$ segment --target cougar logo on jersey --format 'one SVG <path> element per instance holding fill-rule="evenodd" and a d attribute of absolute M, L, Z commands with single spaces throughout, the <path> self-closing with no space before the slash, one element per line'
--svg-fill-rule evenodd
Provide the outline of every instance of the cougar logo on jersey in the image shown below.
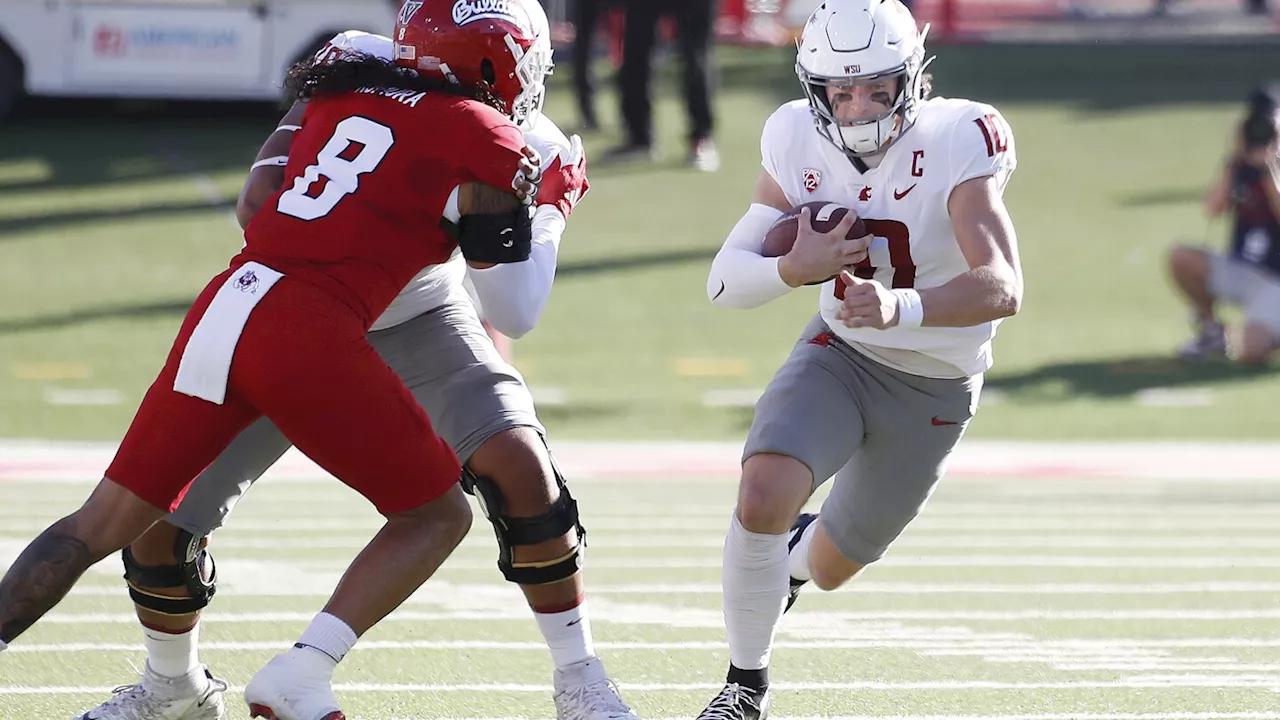
<path fill-rule="evenodd" d="M 424 4 L 422 1 L 410 0 L 403 5 L 399 13 L 398 20 L 398 24 L 403 25 L 407 25 L 415 14 L 419 11 Z"/>
<path fill-rule="evenodd" d="M 820 171 L 812 168 L 806 168 L 802 171 L 803 187 L 810 193 L 814 192 L 820 187 L 822 175 Z"/>
<path fill-rule="evenodd" d="M 517 26 L 522 26 L 513 13 L 508 0 L 458 0 L 453 7 L 452 14 L 453 19 L 458 26 L 463 26 L 470 23 L 484 19 L 498 19 L 505 20 Z"/>

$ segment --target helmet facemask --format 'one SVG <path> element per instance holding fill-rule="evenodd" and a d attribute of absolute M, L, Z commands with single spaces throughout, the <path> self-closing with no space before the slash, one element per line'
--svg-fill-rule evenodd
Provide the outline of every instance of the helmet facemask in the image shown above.
<path fill-rule="evenodd" d="M 522 128 L 527 129 L 535 124 L 542 111 L 546 95 L 546 78 L 552 74 L 554 66 L 549 39 L 541 34 L 528 51 L 523 51 L 511 37 L 507 36 L 507 43 L 516 61 L 516 75 L 522 89 L 511 105 L 511 114 L 514 122 Z"/>
<path fill-rule="evenodd" d="M 909 130 L 916 120 L 923 95 L 923 72 L 934 58 L 924 59 L 923 42 L 929 28 L 927 24 L 919 37 L 918 45 L 905 62 L 895 67 L 867 74 L 832 76 L 820 75 L 808 72 L 798 59 L 795 70 L 805 91 L 818 133 L 849 157 L 864 158 L 883 153 Z M 852 118 L 837 118 L 828 96 L 828 88 L 862 86 L 884 81 L 898 91 L 883 111 Z"/>

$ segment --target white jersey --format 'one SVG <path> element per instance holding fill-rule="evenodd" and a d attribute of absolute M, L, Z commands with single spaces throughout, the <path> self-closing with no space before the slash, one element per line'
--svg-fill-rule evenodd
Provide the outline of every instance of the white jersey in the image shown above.
<path fill-rule="evenodd" d="M 438 307 L 455 298 L 469 296 L 464 287 L 466 264 L 459 250 L 455 250 L 449 260 L 441 264 L 429 266 L 415 276 L 371 327 L 371 331 L 380 330 L 398 325 Z M 334 59 L 345 53 L 364 53 L 386 60 L 393 59 L 393 42 L 389 37 L 358 31 L 346 31 L 335 36 L 316 56 L 319 61 Z M 541 113 L 533 127 L 525 130 L 525 140 L 546 161 L 570 148 L 570 142 L 556 124 Z M 456 205 L 451 202 L 444 215 L 455 222 L 458 218 Z"/>
<path fill-rule="evenodd" d="M 855 209 L 875 238 L 857 275 L 875 279 L 886 287 L 926 289 L 939 286 L 970 270 L 955 238 L 948 210 L 950 192 L 963 181 L 994 174 L 1002 193 L 1017 163 L 1012 133 L 1002 116 L 989 105 L 958 99 L 934 98 L 921 103 L 917 122 L 865 173 L 859 173 L 847 157 L 816 131 L 808 102 L 800 99 L 783 105 L 767 120 L 762 135 L 762 163 L 793 205 L 825 200 Z M 848 328 L 835 318 L 844 286 L 838 279 L 825 283 L 820 290 L 820 313 L 832 331 L 864 353 L 895 368 L 918 375 L 946 377 L 977 375 L 992 366 L 991 343 L 999 321 L 970 327 Z"/>

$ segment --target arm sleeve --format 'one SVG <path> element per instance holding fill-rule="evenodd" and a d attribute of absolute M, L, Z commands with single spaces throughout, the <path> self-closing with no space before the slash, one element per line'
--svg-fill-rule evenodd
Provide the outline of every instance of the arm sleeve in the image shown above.
<path fill-rule="evenodd" d="M 783 295 L 791 289 L 781 278 L 778 271 L 779 258 L 765 258 L 761 254 L 764 238 L 771 226 L 784 213 L 774 208 L 760 204 L 752 204 L 730 233 L 713 261 L 707 285 L 708 296 L 713 304 L 724 307 L 745 309 L 759 306 Z"/>
<path fill-rule="evenodd" d="M 497 265 L 487 269 L 468 268 L 468 274 L 489 323 L 501 333 L 510 337 L 519 338 L 531 331 L 539 319 L 549 297 L 555 276 L 559 244 L 566 225 L 564 217 L 552 206 L 543 206 L 534 214 L 531 256 L 523 262 Z"/>

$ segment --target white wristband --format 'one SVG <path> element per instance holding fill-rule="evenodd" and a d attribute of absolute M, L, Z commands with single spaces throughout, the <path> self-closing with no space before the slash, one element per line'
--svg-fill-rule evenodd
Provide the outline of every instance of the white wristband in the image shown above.
<path fill-rule="evenodd" d="M 897 327 L 921 327 L 924 315 L 922 300 L 918 292 L 913 289 L 894 289 L 890 291 L 898 298 L 898 322 Z"/>
<path fill-rule="evenodd" d="M 251 171 L 263 167 L 270 166 L 283 167 L 287 165 L 288 160 L 288 156 L 275 156 L 277 157 L 266 158 L 255 162 L 251 167 Z"/>

